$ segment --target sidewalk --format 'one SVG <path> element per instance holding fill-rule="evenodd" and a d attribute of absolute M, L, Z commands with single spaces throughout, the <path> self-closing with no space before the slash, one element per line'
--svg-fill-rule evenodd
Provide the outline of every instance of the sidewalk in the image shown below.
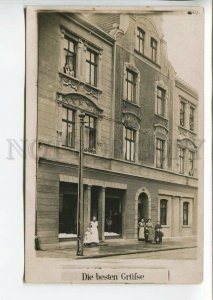
<path fill-rule="evenodd" d="M 105 243 L 96 247 L 88 248 L 84 248 L 84 256 L 76 256 L 76 242 L 72 242 L 67 245 L 66 249 L 46 250 L 37 251 L 37 257 L 60 258 L 85 259 L 97 258 L 101 258 L 111 256 L 116 256 L 132 254 L 153 252 L 173 250 L 182 249 L 192 248 L 196 248 L 196 243 L 195 238 L 185 238 L 178 240 L 164 239 L 162 245 L 151 244 L 143 242 L 139 242 L 135 240 L 124 240 L 122 239 L 106 240 Z"/>

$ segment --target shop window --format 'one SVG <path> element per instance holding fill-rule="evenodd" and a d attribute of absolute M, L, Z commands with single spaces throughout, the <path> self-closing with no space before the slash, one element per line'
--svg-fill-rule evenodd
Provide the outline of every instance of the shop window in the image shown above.
<path fill-rule="evenodd" d="M 189 204 L 188 202 L 184 202 L 183 205 L 183 225 L 189 225 Z"/>
<path fill-rule="evenodd" d="M 152 61 L 156 63 L 157 61 L 157 41 L 153 38 L 151 38 L 151 57 Z"/>
<path fill-rule="evenodd" d="M 179 148 L 179 172 L 180 174 L 184 174 L 184 170 L 185 158 L 185 149 L 181 148 Z"/>
<path fill-rule="evenodd" d="M 87 47 L 86 56 L 86 82 L 91 85 L 96 86 L 97 84 L 97 53 L 96 53 L 88 48 Z"/>
<path fill-rule="evenodd" d="M 184 127 L 185 125 L 185 103 L 181 101 L 180 104 L 180 126 Z"/>
<path fill-rule="evenodd" d="M 65 73 L 71 76 L 76 77 L 76 42 L 72 40 L 68 37 L 65 34 L 64 41 L 64 63 L 63 67 L 64 69 L 64 73 Z"/>
<path fill-rule="evenodd" d="M 189 129 L 192 131 L 194 131 L 194 109 L 191 105 L 190 107 L 190 111 L 189 120 Z"/>
<path fill-rule="evenodd" d="M 168 204 L 168 200 L 163 199 L 161 200 L 160 201 L 160 224 L 163 225 L 167 225 L 167 216 Z"/>
<path fill-rule="evenodd" d="M 63 234 L 65 235 L 61 237 L 76 237 L 77 227 L 77 193 L 76 195 L 66 194 L 62 194 L 60 198 L 59 205 L 59 234 Z"/>
<path fill-rule="evenodd" d="M 165 148 L 165 141 L 161 139 L 157 138 L 156 141 L 156 167 L 159 168 L 163 169 L 164 168 L 164 164 Z"/>
<path fill-rule="evenodd" d="M 165 115 L 165 105 L 166 91 L 163 89 L 159 87 L 157 89 L 157 114 L 164 117 Z"/>
<path fill-rule="evenodd" d="M 134 73 L 136 72 L 131 71 L 128 69 L 127 68 L 126 75 L 126 94 L 127 100 L 132 102 L 136 102 L 136 80 L 137 74 Z"/>
<path fill-rule="evenodd" d="M 69 109 L 65 107 L 63 107 L 62 110 L 62 145 L 69 147 L 74 147 L 75 137 L 75 112 L 71 109 Z"/>
<path fill-rule="evenodd" d="M 96 118 L 90 115 L 85 114 L 85 128 L 84 145 L 85 151 L 93 153 L 96 153 Z"/>
<path fill-rule="evenodd" d="M 139 53 L 144 54 L 145 40 L 145 33 L 141 28 L 137 28 L 136 46 L 136 49 Z"/>
<path fill-rule="evenodd" d="M 125 134 L 124 138 L 125 146 L 125 159 L 129 161 L 135 161 L 135 151 L 136 135 L 136 131 L 132 129 L 125 127 Z"/>

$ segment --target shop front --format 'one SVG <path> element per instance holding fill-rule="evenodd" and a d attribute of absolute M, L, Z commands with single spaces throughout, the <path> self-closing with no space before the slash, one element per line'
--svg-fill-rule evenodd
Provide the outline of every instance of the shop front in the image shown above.
<path fill-rule="evenodd" d="M 100 240 L 112 238 L 121 238 L 123 230 L 122 225 L 123 211 L 124 203 L 125 189 L 121 189 L 94 185 L 84 185 L 84 227 L 85 231 L 93 217 L 97 218 L 99 225 L 99 236 Z M 78 187 L 77 183 L 60 182 L 59 205 L 59 237 L 60 241 L 72 239 L 76 239 L 77 235 L 77 209 Z"/>

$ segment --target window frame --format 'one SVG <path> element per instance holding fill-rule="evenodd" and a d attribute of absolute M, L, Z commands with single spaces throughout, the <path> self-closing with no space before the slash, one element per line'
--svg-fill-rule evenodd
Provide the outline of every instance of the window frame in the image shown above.
<path fill-rule="evenodd" d="M 189 175 L 192 176 L 193 176 L 194 166 L 195 152 L 191 150 L 190 149 L 188 153 L 189 163 Z"/>
<path fill-rule="evenodd" d="M 156 39 L 152 37 L 151 38 L 150 44 L 151 46 L 151 60 L 156 63 L 157 63 L 157 57 L 158 43 Z"/>
<path fill-rule="evenodd" d="M 165 156 L 165 140 L 157 137 L 156 140 L 156 145 L 155 149 L 156 153 L 156 168 L 163 169 L 164 169 L 164 163 L 165 159 L 164 154 Z M 158 163 L 158 151 L 160 154 L 160 160 L 158 165 Z M 162 144 L 162 147 L 158 147 L 158 143 L 159 141 L 161 146 Z"/>
<path fill-rule="evenodd" d="M 137 43 L 136 44 L 136 49 L 139 53 L 144 55 L 145 45 L 145 31 L 139 27 L 137 27 L 136 36 Z"/>
<path fill-rule="evenodd" d="M 132 128 L 125 126 L 124 125 L 125 134 L 124 138 L 125 144 L 125 156 L 124 156 L 126 161 L 135 162 L 136 154 L 136 130 Z M 127 149 L 129 144 L 129 156 L 127 156 Z M 130 133 L 131 137 L 129 139 L 128 136 L 128 131 L 132 132 Z M 133 154 L 133 159 L 132 156 L 132 144 L 134 149 L 133 148 L 134 153 Z"/>
<path fill-rule="evenodd" d="M 87 47 L 86 52 L 86 70 L 87 70 L 87 66 L 89 66 L 89 80 L 87 80 L 87 71 L 86 73 L 86 83 L 93 86 L 97 87 L 97 81 L 98 73 L 97 75 L 98 67 L 98 56 L 97 52 L 92 49 L 89 47 Z M 92 82 L 91 78 L 92 78 L 91 74 L 92 66 L 94 67 L 94 75 L 93 73 L 94 78 L 94 82 Z M 94 63 L 91 59 L 91 54 L 95 55 L 94 56 Z M 87 53 L 89 52 L 90 54 L 90 58 L 88 61 L 87 57 Z"/>
<path fill-rule="evenodd" d="M 195 126 L 194 121 L 195 108 L 194 107 L 190 105 L 189 114 L 189 129 L 192 131 L 194 131 L 194 124 Z"/>
<path fill-rule="evenodd" d="M 157 98 L 156 111 L 157 115 L 162 116 L 160 117 L 165 117 L 166 111 L 166 90 L 159 86 L 157 86 Z M 161 91 L 162 95 L 163 96 L 159 96 L 159 91 Z M 160 108 L 159 110 L 159 106 L 161 107 L 161 109 Z M 162 112 L 160 111 L 161 110 L 162 110 Z M 162 104 L 160 105 L 158 104 Z"/>
<path fill-rule="evenodd" d="M 64 73 L 65 73 L 71 76 L 76 77 L 77 75 L 77 44 L 76 40 L 71 38 L 72 37 L 68 36 L 70 35 L 65 33 L 64 35 L 63 46 L 63 52 L 65 52 L 67 53 L 66 55 L 65 62 L 63 62 L 63 67 Z M 67 57 L 68 59 L 68 52 L 69 53 L 74 57 L 73 70 L 69 70 L 69 68 L 66 72 L 66 66 L 68 66 Z M 70 43 L 72 43 L 73 44 L 74 52 L 70 50 Z M 68 44 L 68 48 L 65 48 L 65 40 L 67 40 Z"/>
<path fill-rule="evenodd" d="M 62 141 L 62 146 L 68 147 L 71 148 L 75 148 L 75 115 L 76 111 L 74 109 L 66 107 L 67 106 L 62 106 L 62 110 L 65 109 L 66 109 L 66 119 L 63 118 L 63 111 L 62 114 L 62 137 L 64 133 L 63 130 L 63 123 L 66 123 L 66 142 L 67 143 L 63 144 L 63 139 Z M 71 145 L 68 144 L 68 125 L 71 124 L 72 126 L 72 134 Z M 72 120 L 71 122 L 68 118 L 69 114 L 69 111 L 72 111 Z"/>
<path fill-rule="evenodd" d="M 126 84 L 126 100 L 133 103 L 136 103 L 137 92 L 136 87 L 137 89 L 137 75 L 134 71 L 130 70 L 127 66 L 126 71 L 126 76 L 125 80 Z M 129 83 L 131 86 L 131 96 L 129 99 Z M 130 80 L 128 75 L 131 74 L 133 79 L 134 80 Z"/>
<path fill-rule="evenodd" d="M 179 147 L 179 172 L 180 174 L 184 174 L 185 170 L 185 149 L 181 147 Z"/>
<path fill-rule="evenodd" d="M 85 149 L 85 144 L 84 147 L 84 151 L 92 153 L 96 153 L 96 138 L 97 130 L 96 125 L 97 121 L 97 117 L 94 116 L 87 113 L 85 113 L 85 118 L 84 123 L 85 129 L 88 129 L 89 143 L 89 144 Z M 91 119 L 93 119 L 94 127 L 92 127 L 90 126 L 91 122 Z M 89 123 L 85 122 L 87 116 L 89 120 Z M 91 140 L 91 136 L 93 136 L 92 141 Z"/>
<path fill-rule="evenodd" d="M 185 119 L 186 103 L 184 101 L 180 101 L 180 107 L 179 122 L 180 126 L 185 127 Z"/>
<path fill-rule="evenodd" d="M 160 224 L 164 226 L 168 225 L 168 200 L 166 199 L 160 199 Z"/>
<path fill-rule="evenodd" d="M 189 207 L 190 203 L 186 201 L 184 201 L 183 204 L 183 226 L 189 226 Z"/>

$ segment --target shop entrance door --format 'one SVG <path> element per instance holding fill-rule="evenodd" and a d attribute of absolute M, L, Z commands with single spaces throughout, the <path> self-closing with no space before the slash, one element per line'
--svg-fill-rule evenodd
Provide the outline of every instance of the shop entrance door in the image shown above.
<path fill-rule="evenodd" d="M 118 198 L 106 198 L 105 207 L 105 231 L 104 235 L 106 238 L 109 237 L 121 237 L 122 235 L 122 200 Z"/>

